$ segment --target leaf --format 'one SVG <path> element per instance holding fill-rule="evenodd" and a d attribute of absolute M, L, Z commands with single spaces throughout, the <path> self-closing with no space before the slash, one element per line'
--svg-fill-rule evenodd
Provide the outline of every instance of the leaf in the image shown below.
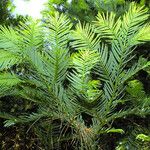
<path fill-rule="evenodd" d="M 148 61 L 144 58 L 140 57 L 137 63 L 133 64 L 132 67 L 131 67 L 127 70 L 122 71 L 122 73 L 120 75 L 121 79 L 122 77 L 121 82 L 123 83 L 129 79 L 134 75 L 140 71 L 140 70 L 149 68 L 150 64 L 150 61 Z"/>
<path fill-rule="evenodd" d="M 34 49 L 38 49 L 42 44 L 43 40 L 42 31 L 41 33 L 42 29 L 42 28 L 38 21 L 31 20 L 30 23 L 28 20 L 28 24 L 22 23 L 20 23 L 20 29 L 17 30 L 20 35 L 22 39 L 22 47 L 23 51 L 25 51 L 29 49 L 31 50 L 32 48 Z"/>
<path fill-rule="evenodd" d="M 107 130 L 107 133 L 117 133 L 124 134 L 125 133 L 123 129 L 117 129 L 114 128 Z"/>
<path fill-rule="evenodd" d="M 99 56 L 97 52 L 98 51 L 88 51 L 90 50 L 83 51 L 83 50 L 76 53 L 72 56 L 72 59 L 73 67 L 77 70 L 72 72 L 74 73 L 70 73 L 70 75 L 68 75 L 69 79 L 70 80 L 73 87 L 76 91 L 80 92 L 85 94 L 87 90 L 91 89 L 89 88 L 91 87 L 87 85 L 90 83 L 92 83 L 92 80 L 91 82 L 89 77 L 91 70 L 98 62 Z M 93 82 L 94 84 L 94 81 Z"/>
<path fill-rule="evenodd" d="M 1 73 L 0 76 L 0 86 L 4 86 L 11 87 L 16 85 L 21 82 L 24 82 L 20 80 L 15 74 L 5 73 Z"/>
<path fill-rule="evenodd" d="M 134 45 L 138 44 L 143 43 L 150 41 L 150 24 L 146 24 L 143 28 L 141 28 L 137 34 L 136 34 L 132 40 L 134 41 L 132 41 L 133 45 L 136 44 Z"/>
<path fill-rule="evenodd" d="M 140 140 L 144 142 L 150 142 L 150 136 L 148 136 L 144 134 L 138 134 L 136 137 L 137 140 Z"/>
<path fill-rule="evenodd" d="M 0 97 L 1 97 L 13 94 L 13 93 L 15 90 L 15 88 L 13 88 L 19 84 L 19 83 L 23 82 L 23 81 L 19 79 L 16 75 L 8 73 L 0 73 Z"/>
<path fill-rule="evenodd" d="M 20 36 L 16 30 L 10 27 L 7 28 L 7 27 L 0 26 L 0 48 L 6 50 L 10 52 L 20 52 L 22 50 L 22 46 L 21 44 L 22 40 L 22 36 Z"/>
<path fill-rule="evenodd" d="M 54 16 L 50 15 L 47 21 L 47 28 L 45 29 L 45 33 L 47 36 L 48 41 L 47 41 L 49 44 L 50 48 L 52 48 L 59 47 L 63 49 L 67 48 L 67 44 L 70 38 L 70 30 L 72 26 L 71 22 L 70 21 L 67 17 L 67 16 L 63 14 L 58 14 L 60 13 L 56 12 L 55 11 Z"/>
<path fill-rule="evenodd" d="M 18 64 L 21 62 L 21 57 L 20 57 L 14 53 L 12 53 L 8 51 L 0 50 L 0 71 L 5 70 L 3 69 L 8 69 L 13 66 L 13 65 Z"/>
<path fill-rule="evenodd" d="M 15 125 L 17 120 L 15 119 L 11 119 L 13 120 L 8 120 L 4 121 L 4 127 L 9 127 Z"/>
<path fill-rule="evenodd" d="M 106 40 L 115 39 L 117 38 L 118 31 L 120 30 L 121 25 L 121 21 L 120 19 L 116 20 L 116 16 L 113 12 L 109 13 L 107 11 L 106 15 L 103 13 L 98 13 L 97 17 L 97 21 L 94 21 L 94 29 L 97 34 L 98 32 L 99 37 L 101 38 L 105 38 Z"/>
<path fill-rule="evenodd" d="M 135 2 L 132 2 L 129 7 L 129 9 L 123 17 L 123 19 L 120 32 L 123 38 L 125 43 L 131 43 L 129 44 L 133 45 L 131 44 L 135 42 L 131 39 L 133 38 L 134 40 L 135 33 L 140 32 L 138 31 L 142 29 L 141 28 L 145 23 L 145 22 L 148 18 L 149 17 L 148 10 L 149 9 L 143 7 L 139 7 Z M 143 33 L 143 30 L 142 31 Z"/>
<path fill-rule="evenodd" d="M 143 85 L 140 81 L 136 80 L 133 80 L 128 82 L 128 87 L 127 85 L 126 91 L 132 96 L 138 98 L 146 96 L 146 95 L 144 91 Z"/>
<path fill-rule="evenodd" d="M 73 42 L 71 42 L 71 46 L 79 50 L 96 50 L 98 47 L 99 41 L 99 37 L 94 33 L 94 29 L 93 29 L 92 25 L 88 24 L 89 23 L 82 25 L 81 26 L 81 22 L 79 22 L 76 27 L 76 30 L 71 32 L 73 33 L 72 34 Z"/>

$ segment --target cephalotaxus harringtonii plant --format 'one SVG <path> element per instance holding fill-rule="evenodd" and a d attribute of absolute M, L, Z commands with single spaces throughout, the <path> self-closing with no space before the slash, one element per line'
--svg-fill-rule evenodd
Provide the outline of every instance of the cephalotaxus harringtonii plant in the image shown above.
<path fill-rule="evenodd" d="M 37 103 L 37 111 L 31 114 L 21 115 L 17 117 L 1 112 L 0 117 L 6 118 L 5 126 L 9 126 L 18 123 L 25 123 L 35 121 L 40 122 L 44 127 L 48 128 L 48 140 L 44 141 L 48 149 L 52 149 L 60 144 L 64 140 L 78 141 L 74 145 L 75 149 L 97 150 L 101 148 L 98 142 L 100 134 L 113 132 L 124 133 L 123 129 L 117 129 L 113 128 L 112 124 L 114 120 L 134 113 L 140 115 L 142 110 L 142 115 L 149 113 L 148 106 L 141 110 L 137 107 L 127 109 L 123 108 L 119 110 L 115 109 L 123 100 L 125 87 L 124 83 L 140 70 L 146 68 L 150 63 L 143 58 L 141 58 L 129 69 L 126 64 L 134 58 L 133 52 L 136 46 L 150 40 L 150 26 L 146 22 L 149 16 L 147 8 L 139 7 L 134 3 L 131 3 L 129 9 L 124 15 L 117 18 L 113 12 L 104 14 L 98 13 L 96 21 L 90 24 L 84 24 L 78 23 L 75 30 L 72 30 L 72 25 L 69 20 L 65 15 L 56 13 L 54 16 L 50 16 L 45 23 L 34 22 L 26 24 L 21 24 L 19 28 L 14 28 L 1 26 L 0 37 L 0 97 L 11 95 L 20 97 L 27 100 Z M 47 125 L 43 124 L 46 117 L 45 121 Z M 69 132 L 66 128 L 70 128 Z"/>

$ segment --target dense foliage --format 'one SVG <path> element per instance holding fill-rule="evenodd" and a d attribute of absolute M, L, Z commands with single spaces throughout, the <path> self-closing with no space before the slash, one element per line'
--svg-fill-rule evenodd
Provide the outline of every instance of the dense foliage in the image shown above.
<path fill-rule="evenodd" d="M 16 28 L 1 26 L 0 35 L 0 97 L 11 96 L 29 101 L 36 105 L 34 112 L 22 112 L 16 116 L 2 112 L 0 114 L 1 117 L 6 119 L 5 124 L 6 127 L 16 124 L 23 123 L 30 124 L 34 128 L 46 149 L 64 149 L 62 148 L 86 150 L 110 149 L 107 136 L 120 136 L 115 141 L 114 149 L 118 150 L 129 149 L 149 149 L 149 138 L 150 140 L 149 130 L 150 126 L 135 125 L 131 123 L 121 126 L 116 122 L 126 119 L 130 121 L 130 116 L 134 115 L 141 118 L 147 117 L 150 113 L 150 97 L 144 90 L 143 83 L 136 79 L 131 79 L 141 70 L 145 69 L 148 73 L 150 62 L 141 56 L 136 63 L 132 63 L 135 57 L 134 53 L 136 46 L 150 41 L 150 27 L 148 23 L 149 16 L 147 8 L 141 7 L 134 3 L 131 3 L 127 11 L 118 17 L 114 12 L 98 13 L 96 20 L 90 24 L 78 22 L 74 30 L 70 20 L 66 15 L 56 12 L 52 14 L 43 22 L 31 22 L 23 23 Z"/>
<path fill-rule="evenodd" d="M 118 16 L 126 11 L 127 11 L 128 7 L 129 7 L 130 1 L 134 1 L 132 0 L 48 0 L 47 9 L 43 11 L 44 16 L 45 15 L 48 13 L 52 14 L 56 11 L 58 11 L 62 13 L 64 13 L 70 17 L 75 24 L 79 19 L 82 22 L 87 21 L 85 22 L 90 22 L 94 20 L 95 20 L 95 16 L 96 16 L 98 12 L 115 12 Z M 149 8 L 150 8 L 150 1 L 148 0 L 139 0 L 135 2 L 137 2 L 142 6 L 144 5 Z"/>
<path fill-rule="evenodd" d="M 6 25 L 10 25 L 17 26 L 19 23 L 19 21 L 23 21 L 24 19 L 24 17 L 20 15 L 15 16 L 11 13 L 14 11 L 15 7 L 12 2 L 11 0 L 1 0 L 0 3 L 0 24 Z"/>

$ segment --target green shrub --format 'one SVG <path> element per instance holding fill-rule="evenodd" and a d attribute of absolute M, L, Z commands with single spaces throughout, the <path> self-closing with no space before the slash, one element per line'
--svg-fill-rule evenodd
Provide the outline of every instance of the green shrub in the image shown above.
<path fill-rule="evenodd" d="M 150 64 L 145 59 L 141 58 L 128 69 L 127 65 L 134 57 L 133 52 L 136 46 L 150 40 L 150 26 L 145 23 L 149 17 L 148 10 L 142 7 L 138 7 L 135 3 L 131 3 L 129 9 L 124 15 L 117 18 L 113 12 L 109 13 L 98 13 L 96 21 L 91 24 L 77 24 L 76 29 L 71 31 L 72 25 L 69 20 L 65 15 L 57 13 L 53 16 L 49 16 L 45 23 L 35 22 L 25 24 L 21 24 L 20 29 L 8 27 L 1 27 L 0 36 L 0 72 L 0 97 L 8 95 L 16 96 L 36 103 L 37 107 L 37 111 L 30 114 L 23 113 L 19 116 L 13 116 L 3 113 L 0 116 L 7 119 L 5 122 L 6 127 L 19 123 L 26 123 L 33 122 L 32 126 L 34 125 L 38 134 L 44 143 L 47 149 L 60 148 L 63 141 L 72 141 L 74 149 L 98 150 L 101 146 L 98 141 L 101 135 L 113 133 L 122 134 L 126 131 L 122 129 L 113 127 L 113 123 L 117 118 L 121 118 L 133 114 L 144 116 L 149 114 L 149 106 L 143 104 L 137 103 L 137 107 L 132 105 L 128 108 L 124 107 L 118 109 L 118 105 L 127 101 L 124 96 L 126 87 L 125 84 L 130 78 L 142 69 L 147 68 Z M 128 94 L 135 95 L 127 89 Z M 137 90 L 142 90 L 141 86 Z"/>

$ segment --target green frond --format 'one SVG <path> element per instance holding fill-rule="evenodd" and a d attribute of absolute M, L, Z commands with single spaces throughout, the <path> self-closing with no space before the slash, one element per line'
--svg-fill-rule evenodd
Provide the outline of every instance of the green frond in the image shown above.
<path fill-rule="evenodd" d="M 143 85 L 140 81 L 136 80 L 132 80 L 128 82 L 128 86 L 127 86 L 126 90 L 132 97 L 136 97 L 138 99 L 139 98 L 143 98 L 145 95 L 146 97 L 145 92 L 143 86 Z"/>
<path fill-rule="evenodd" d="M 132 67 L 127 70 L 122 71 L 122 72 L 119 76 L 121 84 L 122 83 L 123 83 L 129 79 L 134 75 L 140 71 L 141 70 L 146 68 L 150 66 L 150 61 L 148 61 L 144 58 L 140 57 L 138 61 L 138 62 L 133 65 L 132 66 Z"/>
<path fill-rule="evenodd" d="M 42 53 L 38 51 L 36 50 L 38 49 L 32 48 L 32 50 L 29 50 L 27 53 L 27 57 L 28 55 L 27 59 L 29 63 L 30 63 L 32 68 L 37 71 L 38 71 L 40 75 L 45 76 L 47 75 L 46 67 L 43 61 L 43 57 L 44 57 Z"/>
<path fill-rule="evenodd" d="M 46 52 L 42 52 L 42 53 L 35 50 L 29 51 L 28 53 L 29 57 L 28 60 L 31 64 L 32 66 L 36 71 L 34 71 L 36 75 L 36 72 L 37 71 L 39 72 L 38 77 L 42 77 L 42 81 L 44 78 L 44 82 L 46 81 L 52 84 L 63 82 L 64 78 L 65 79 L 68 67 L 69 67 L 69 54 L 67 49 L 55 48 Z"/>
<path fill-rule="evenodd" d="M 12 119 L 8 119 L 4 122 L 4 126 L 7 127 L 11 126 L 18 123 L 26 123 L 39 120 L 40 119 L 43 117 L 47 116 L 46 115 L 41 113 L 33 113 L 29 115 L 25 115 L 11 118 Z"/>
<path fill-rule="evenodd" d="M 132 44 L 135 45 L 143 43 L 148 42 L 150 41 L 150 24 L 146 24 L 143 28 L 141 28 L 137 34 L 136 34 L 132 40 Z"/>
<path fill-rule="evenodd" d="M 2 71 L 2 70 L 11 68 L 13 65 L 18 64 L 21 62 L 21 58 L 17 55 L 14 53 L 8 51 L 2 50 L 0 50 L 0 71 Z"/>
<path fill-rule="evenodd" d="M 14 53 L 17 52 L 21 52 L 19 51 L 23 48 L 20 46 L 23 46 L 19 43 L 22 43 L 19 41 L 22 41 L 22 37 L 20 36 L 16 30 L 10 27 L 0 26 L 0 48 Z"/>
<path fill-rule="evenodd" d="M 143 134 L 138 134 L 136 138 L 137 139 L 143 141 L 150 142 L 150 136 Z"/>
<path fill-rule="evenodd" d="M 46 52 L 38 52 L 35 50 L 30 52 L 30 57 L 29 62 L 31 62 L 33 68 L 39 72 L 39 74 L 37 74 L 36 71 L 34 71 L 40 79 L 42 76 L 42 80 L 46 81 L 48 84 L 48 82 L 52 84 L 50 85 L 53 85 L 57 83 L 63 82 L 66 76 L 68 67 L 69 67 L 70 60 L 69 59 L 69 54 L 67 49 L 63 49 L 56 47 L 58 48 L 55 48 Z"/>
<path fill-rule="evenodd" d="M 7 95 L 9 95 L 13 92 L 11 90 L 13 86 L 15 86 L 22 82 L 16 75 L 8 73 L 1 73 L 0 76 L 0 97 Z"/>
<path fill-rule="evenodd" d="M 53 50 L 48 51 L 48 58 L 46 62 L 45 61 L 46 65 L 47 63 L 46 68 L 48 71 L 50 78 L 51 81 L 50 81 L 52 84 L 57 83 L 63 82 L 67 74 L 67 70 L 69 67 L 70 62 L 68 49 L 58 48 L 60 47 L 56 47 L 52 49 Z"/>
<path fill-rule="evenodd" d="M 94 73 L 98 75 L 100 80 L 102 81 L 106 81 L 109 80 L 110 76 L 109 76 L 110 74 L 109 69 L 107 64 L 108 62 L 109 54 L 109 50 L 107 45 L 102 43 L 99 48 L 98 50 L 99 56 L 99 61 L 95 67 L 94 68 Z"/>
<path fill-rule="evenodd" d="M 46 33 L 45 39 L 46 37 L 45 44 L 45 52 L 43 56 L 42 55 L 42 60 L 45 66 L 45 71 L 50 80 L 50 82 L 53 86 L 56 82 L 57 83 L 63 82 L 66 76 L 67 70 L 69 66 L 70 62 L 69 57 L 68 43 L 70 38 L 70 30 L 72 26 L 72 25 L 69 19 L 64 15 L 57 12 L 53 15 L 55 16 L 50 16 L 47 22 L 48 24 L 45 29 L 45 35 Z"/>
<path fill-rule="evenodd" d="M 99 91 L 97 87 L 101 84 L 100 83 L 98 80 L 92 80 L 90 76 L 91 70 L 98 62 L 99 60 L 99 56 L 97 52 L 98 51 L 88 51 L 90 50 L 82 51 L 84 50 L 80 51 L 75 54 L 73 54 L 72 59 L 72 63 L 75 70 L 71 74 L 70 72 L 69 79 L 71 82 L 72 86 L 76 92 L 84 95 L 88 98 L 92 100 L 93 100 L 94 96 L 98 95 Z M 91 94 L 94 95 L 91 98 Z M 92 93 L 93 91 L 93 94 Z"/>
<path fill-rule="evenodd" d="M 131 3 L 129 10 L 126 13 L 123 17 L 122 23 L 119 30 L 118 31 L 118 35 L 116 39 L 111 42 L 111 49 L 107 65 L 108 63 L 109 72 L 112 74 L 110 75 L 112 79 L 117 78 L 118 78 L 118 76 L 123 70 L 128 62 L 132 59 L 133 59 L 133 56 L 131 55 L 134 49 L 132 47 L 134 44 L 133 38 L 137 36 L 136 35 L 142 27 L 144 23 L 148 18 L 147 9 L 142 8 L 137 6 L 135 3 Z"/>
<path fill-rule="evenodd" d="M 84 51 L 80 51 L 76 53 L 75 52 L 72 56 L 72 62 L 75 68 L 75 70 L 76 68 L 78 72 L 82 72 L 83 70 L 84 69 L 85 69 L 85 73 L 88 74 L 90 73 L 90 71 L 94 66 L 95 65 L 96 65 L 99 60 L 99 55 L 97 51 L 94 51 L 86 50 Z"/>
<path fill-rule="evenodd" d="M 81 23 L 79 22 L 76 27 L 76 30 L 72 31 L 72 37 L 74 41 L 72 42 L 71 43 L 72 47 L 73 47 L 79 50 L 96 50 L 98 48 L 100 40 L 99 39 L 94 32 L 94 30 L 92 26 L 93 25 L 87 24 L 81 25 Z"/>
<path fill-rule="evenodd" d="M 141 28 L 144 24 L 146 20 L 147 20 L 149 16 L 148 11 L 148 9 L 143 7 L 139 7 L 138 5 L 133 2 L 132 4 L 131 2 L 129 9 L 123 17 L 120 33 L 121 33 L 122 40 L 127 44 L 127 43 L 132 45 L 131 41 L 132 42 L 134 42 L 130 39 L 132 38 L 136 35 L 134 34 L 137 33 Z"/>
<path fill-rule="evenodd" d="M 45 92 L 40 89 L 39 87 L 33 88 L 26 86 L 23 85 L 19 88 L 23 88 L 21 89 L 17 91 L 16 91 L 15 95 L 21 97 L 25 99 L 36 103 L 42 105 L 43 103 L 43 105 L 45 104 L 46 105 L 50 103 L 52 103 L 52 102 L 49 95 Z"/>
<path fill-rule="evenodd" d="M 109 53 L 109 58 L 105 59 L 107 60 L 107 66 L 110 76 L 114 81 L 114 78 L 118 78 L 118 76 L 123 70 L 128 62 L 132 59 L 133 59 L 133 56 L 131 55 L 134 49 L 132 47 L 134 44 L 133 38 L 136 37 L 136 34 L 142 27 L 141 27 L 148 18 L 147 9 L 142 8 L 137 6 L 135 3 L 131 3 L 129 10 L 123 17 L 123 20 L 119 19 L 116 22 L 115 16 L 116 15 L 112 13 L 109 15 L 110 14 L 106 14 L 106 18 L 104 14 L 99 14 L 98 16 L 99 22 L 95 22 L 97 26 L 97 31 L 101 32 L 101 26 L 106 32 L 106 25 L 110 25 L 109 29 L 111 29 L 112 30 L 108 30 L 108 34 L 106 34 L 107 37 L 114 35 L 114 37 L 111 41 L 110 39 L 111 49 Z M 104 24 L 104 28 L 103 26 Z"/>
<path fill-rule="evenodd" d="M 27 24 L 21 23 L 20 24 L 20 29 L 17 30 L 20 35 L 23 39 L 22 40 L 22 45 L 23 43 L 22 47 L 25 49 L 23 50 L 32 51 L 32 48 L 36 49 L 40 47 L 42 45 L 43 39 L 42 32 L 42 28 L 40 24 L 38 24 L 40 23 L 36 21 L 33 21 L 29 22 L 25 23 Z"/>
<path fill-rule="evenodd" d="M 136 150 L 149 150 L 150 147 L 149 142 L 149 126 L 148 128 L 144 126 L 142 126 L 139 124 L 135 124 L 131 126 L 127 126 L 126 128 L 127 130 L 126 135 L 125 137 L 120 139 L 119 142 L 118 147 L 117 145 L 116 150 L 122 150 L 127 148 L 128 147 L 129 149 Z"/>
<path fill-rule="evenodd" d="M 121 21 L 119 18 L 117 21 L 116 16 L 113 12 L 109 13 L 107 12 L 106 14 L 102 13 L 98 13 L 97 17 L 97 21 L 94 21 L 95 32 L 99 35 L 100 38 L 105 38 L 106 40 L 115 39 L 117 38 L 118 31 L 120 30 L 121 25 Z"/>
<path fill-rule="evenodd" d="M 15 117 L 7 113 L 1 112 L 0 113 L 0 118 L 7 119 L 15 119 Z"/>
<path fill-rule="evenodd" d="M 127 62 L 129 62 L 132 58 L 133 60 L 133 55 L 130 54 L 132 53 L 134 49 L 132 49 L 129 47 L 123 45 L 123 41 L 119 40 L 119 41 L 117 40 L 115 41 L 113 41 L 111 47 L 110 55 L 107 63 L 111 78 L 113 79 L 117 77 L 118 77 L 118 76 L 123 70 L 127 64 Z"/>
<path fill-rule="evenodd" d="M 21 81 L 16 75 L 8 73 L 1 73 L 0 76 L 0 85 L 3 86 L 1 85 L 11 87 L 16 85 L 21 82 Z"/>
<path fill-rule="evenodd" d="M 70 21 L 64 14 L 60 14 L 57 12 L 55 12 L 54 16 L 50 15 L 47 21 L 46 29 L 45 30 L 47 37 L 49 41 L 48 41 L 50 49 L 56 47 L 63 48 L 61 49 L 67 48 L 67 45 L 70 38 L 70 30 L 72 26 L 71 22 Z"/>

